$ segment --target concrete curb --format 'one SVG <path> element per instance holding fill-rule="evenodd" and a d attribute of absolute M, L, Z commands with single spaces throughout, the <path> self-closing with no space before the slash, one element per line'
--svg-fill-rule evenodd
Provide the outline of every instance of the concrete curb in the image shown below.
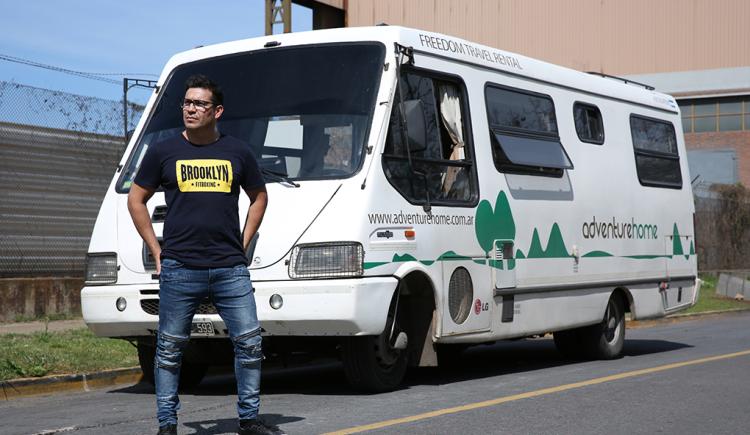
<path fill-rule="evenodd" d="M 127 384 L 135 384 L 141 380 L 142 375 L 140 367 L 132 367 L 108 370 L 86 374 L 55 375 L 38 378 L 25 378 L 6 381 L 0 381 L 0 400 L 9 400 L 36 395 L 75 391 L 88 391 L 92 389 Z"/>
<path fill-rule="evenodd" d="M 107 370 L 86 374 L 57 375 L 38 378 L 25 378 L 6 381 L 0 381 L 0 400 L 6 401 L 19 398 L 45 394 L 75 391 L 87 391 L 98 388 L 138 383 L 142 377 L 141 369 L 136 367 Z M 712 315 L 728 314 L 746 311 L 750 311 L 750 308 L 737 308 L 739 309 L 719 310 L 695 313 L 675 314 L 659 319 L 628 321 L 626 325 L 630 328 L 644 328 L 664 323 L 668 323 L 700 317 Z"/>
<path fill-rule="evenodd" d="M 77 329 L 82 329 L 87 327 L 87 326 L 82 319 L 70 319 L 68 320 L 59 320 L 46 322 L 42 321 L 25 322 L 17 323 L 6 323 L 0 324 L 0 334 L 32 334 L 38 332 L 59 332 Z"/>
<path fill-rule="evenodd" d="M 693 313 L 679 313 L 670 315 L 665 318 L 669 319 L 690 317 L 698 317 L 710 315 L 719 314 L 738 312 L 746 311 L 750 310 L 750 307 L 746 308 L 735 308 L 723 310 L 718 310 L 708 311 Z"/>
<path fill-rule="evenodd" d="M 708 311 L 693 313 L 679 313 L 668 315 L 662 318 L 639 320 L 626 320 L 626 327 L 636 329 L 641 328 L 645 328 L 661 324 L 676 323 L 676 322 L 693 320 L 698 318 L 716 315 L 729 314 L 750 311 L 750 308 L 731 308 L 733 309 Z"/>

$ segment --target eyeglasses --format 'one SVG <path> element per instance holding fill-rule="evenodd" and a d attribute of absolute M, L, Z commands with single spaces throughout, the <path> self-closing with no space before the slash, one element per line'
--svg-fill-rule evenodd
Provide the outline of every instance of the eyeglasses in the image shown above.
<path fill-rule="evenodd" d="M 199 100 L 184 99 L 180 107 L 184 110 L 188 109 L 191 105 L 195 107 L 196 110 L 201 111 L 206 111 L 210 106 L 215 103 L 209 101 Z"/>

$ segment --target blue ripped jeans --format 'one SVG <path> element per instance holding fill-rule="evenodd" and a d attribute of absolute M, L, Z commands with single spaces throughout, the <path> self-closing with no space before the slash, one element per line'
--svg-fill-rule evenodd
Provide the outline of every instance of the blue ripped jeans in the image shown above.
<path fill-rule="evenodd" d="M 178 383 L 183 352 L 189 341 L 192 319 L 200 303 L 206 298 L 210 298 L 227 327 L 234 346 L 234 364 L 238 393 L 237 407 L 240 420 L 254 418 L 258 415 L 261 362 L 262 358 L 260 329 L 249 271 L 244 265 L 222 268 L 190 268 L 175 260 L 164 258 L 162 262 L 160 282 L 159 325 L 155 363 L 155 380 L 157 404 L 157 416 L 160 426 L 177 423 L 177 412 L 179 408 Z"/>

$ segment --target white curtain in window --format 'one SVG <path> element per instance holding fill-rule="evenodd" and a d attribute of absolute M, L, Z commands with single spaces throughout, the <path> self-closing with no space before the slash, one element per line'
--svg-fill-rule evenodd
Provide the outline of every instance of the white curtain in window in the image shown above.
<path fill-rule="evenodd" d="M 465 157 L 462 122 L 459 93 L 456 85 L 446 84 L 440 84 L 439 87 L 441 119 L 453 143 L 450 156 L 450 160 L 463 160 Z M 462 168 L 453 167 L 449 167 L 443 177 L 443 192 L 448 192 L 453 184 L 457 173 Z"/>

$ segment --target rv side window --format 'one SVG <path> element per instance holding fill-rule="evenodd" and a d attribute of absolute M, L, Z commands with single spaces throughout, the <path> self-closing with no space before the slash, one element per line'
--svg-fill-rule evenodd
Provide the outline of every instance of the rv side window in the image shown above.
<path fill-rule="evenodd" d="M 462 85 L 451 79 L 409 71 L 402 74 L 395 97 L 390 119 L 390 125 L 383 156 L 384 171 L 390 183 L 412 204 L 423 204 L 428 201 L 433 204 L 472 206 L 478 198 L 476 178 L 473 167 L 474 163 L 468 125 L 466 100 Z M 414 136 L 421 136 L 417 130 L 421 130 L 423 137 L 418 141 L 413 140 Z M 402 129 L 406 120 L 406 130 Z M 401 95 L 404 101 L 401 105 Z"/>
<path fill-rule="evenodd" d="M 682 181 L 675 129 L 672 123 L 636 115 L 631 115 L 630 120 L 632 139 L 634 148 L 637 173 L 641 185 L 650 186 L 681 189 Z"/>
<path fill-rule="evenodd" d="M 577 102 L 574 105 L 574 121 L 577 134 L 580 140 L 584 142 L 600 145 L 604 143 L 604 132 L 602 118 L 600 110 L 595 105 Z"/>
<path fill-rule="evenodd" d="M 494 163 L 499 172 L 504 172 L 557 177 L 562 177 L 564 169 L 573 169 L 572 164 L 560 142 L 553 103 L 549 96 L 490 84 L 485 90 L 485 95 Z"/>

